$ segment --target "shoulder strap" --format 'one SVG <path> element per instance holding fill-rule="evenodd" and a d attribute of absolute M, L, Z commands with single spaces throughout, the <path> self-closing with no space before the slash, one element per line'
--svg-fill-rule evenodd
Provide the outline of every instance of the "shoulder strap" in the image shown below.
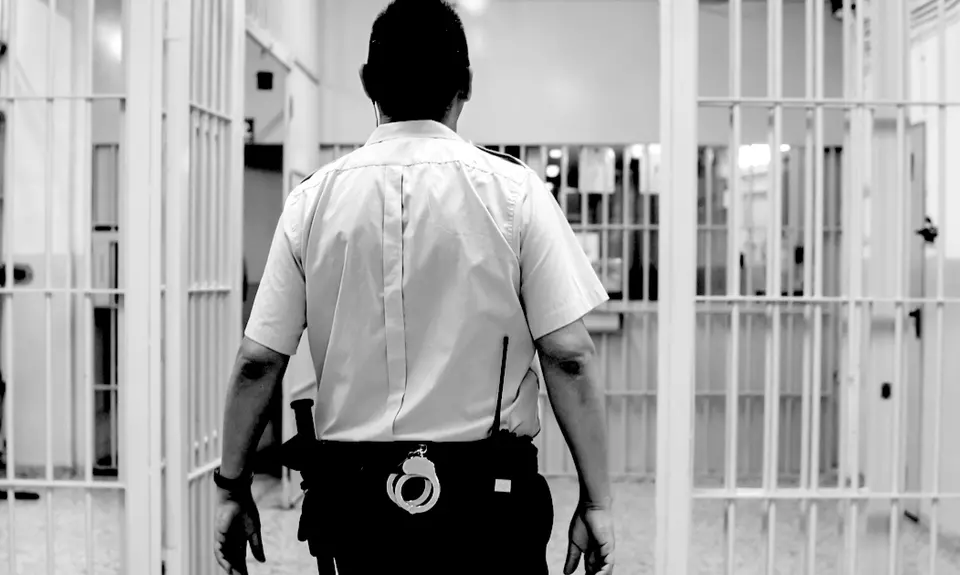
<path fill-rule="evenodd" d="M 492 150 L 475 144 L 475 147 L 484 152 L 509 162 L 513 164 L 521 166 L 525 166 L 525 164 L 518 159 L 508 154 L 503 153 Z"/>

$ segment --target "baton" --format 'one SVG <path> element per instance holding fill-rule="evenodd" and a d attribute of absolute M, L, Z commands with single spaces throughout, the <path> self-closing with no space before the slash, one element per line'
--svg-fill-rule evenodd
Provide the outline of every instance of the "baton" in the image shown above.
<path fill-rule="evenodd" d="M 282 458 L 286 467 L 300 472 L 305 483 L 309 484 L 311 477 L 311 450 L 319 443 L 316 434 L 312 410 L 313 400 L 309 399 L 299 399 L 290 403 L 294 413 L 296 428 L 296 435 L 282 446 Z M 319 575 L 336 575 L 334 558 L 323 549 L 322 541 L 317 544 L 318 551 L 317 562 Z M 323 520 L 323 518 L 312 518 L 316 520 Z"/>

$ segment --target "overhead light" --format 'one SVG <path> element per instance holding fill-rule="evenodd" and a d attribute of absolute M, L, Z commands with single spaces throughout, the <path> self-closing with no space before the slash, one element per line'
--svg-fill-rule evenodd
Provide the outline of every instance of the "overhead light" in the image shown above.
<path fill-rule="evenodd" d="M 560 167 L 554 164 L 552 164 L 546 167 L 546 176 L 549 178 L 553 178 L 557 177 L 560 173 Z"/>
<path fill-rule="evenodd" d="M 459 0 L 456 5 L 461 8 L 466 12 L 473 15 L 477 15 L 483 12 L 487 8 L 488 0 Z"/>
<path fill-rule="evenodd" d="M 549 151 L 549 157 L 553 159 L 561 159 L 563 154 L 562 150 L 560 149 L 554 148 Z"/>
<path fill-rule="evenodd" d="M 789 152 L 791 148 L 789 144 L 781 144 L 780 149 L 781 153 L 787 153 Z"/>
<path fill-rule="evenodd" d="M 834 17 L 838 19 L 843 19 L 843 10 L 844 0 L 830 0 L 831 10 Z M 856 0 L 850 0 L 851 11 L 855 10 L 856 6 Z"/>

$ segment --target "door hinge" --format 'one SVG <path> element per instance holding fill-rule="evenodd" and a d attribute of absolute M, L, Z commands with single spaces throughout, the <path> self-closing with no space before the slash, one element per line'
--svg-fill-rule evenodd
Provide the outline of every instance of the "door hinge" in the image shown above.
<path fill-rule="evenodd" d="M 929 217 L 925 217 L 925 222 L 924 226 L 916 231 L 916 234 L 920 236 L 926 243 L 933 244 L 938 236 L 939 234 L 938 228 L 934 225 L 932 221 Z"/>
<path fill-rule="evenodd" d="M 915 332 L 916 336 L 918 339 L 922 337 L 922 315 L 923 311 L 921 306 L 911 311 L 908 315 L 914 320 Z"/>

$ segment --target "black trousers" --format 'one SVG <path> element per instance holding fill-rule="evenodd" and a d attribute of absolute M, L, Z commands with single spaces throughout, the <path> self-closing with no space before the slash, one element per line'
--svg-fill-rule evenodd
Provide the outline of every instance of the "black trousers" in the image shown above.
<path fill-rule="evenodd" d="M 504 475 L 503 469 L 495 471 L 481 461 L 465 462 L 441 458 L 435 462 L 442 491 L 435 507 L 424 513 L 411 514 L 397 506 L 387 495 L 387 477 L 394 467 L 368 466 L 345 473 L 339 481 L 324 480 L 308 490 L 304 500 L 301 522 L 301 540 L 309 540 L 312 554 L 317 555 L 321 573 L 329 572 L 330 563 L 335 560 L 339 575 L 394 573 L 399 574 L 547 574 L 546 547 L 550 537 L 554 518 L 551 494 L 546 480 L 534 470 L 514 470 L 511 474 L 509 493 L 494 490 L 495 475 Z M 422 482 L 413 479 L 406 499 L 414 499 L 422 489 Z"/>

